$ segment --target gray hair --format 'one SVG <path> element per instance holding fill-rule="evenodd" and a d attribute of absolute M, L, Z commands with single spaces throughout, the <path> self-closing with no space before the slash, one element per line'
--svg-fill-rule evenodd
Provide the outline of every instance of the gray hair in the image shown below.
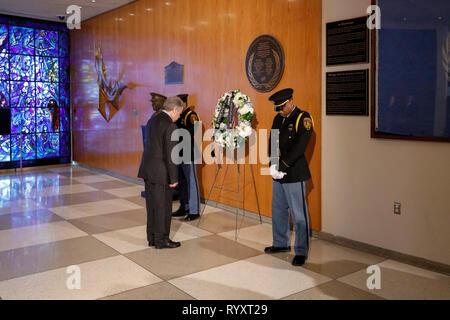
<path fill-rule="evenodd" d="M 176 108 L 183 108 L 184 104 L 182 100 L 178 97 L 177 96 L 173 96 L 168 98 L 167 99 L 164 103 L 163 108 L 163 109 L 167 111 L 171 111 Z"/>

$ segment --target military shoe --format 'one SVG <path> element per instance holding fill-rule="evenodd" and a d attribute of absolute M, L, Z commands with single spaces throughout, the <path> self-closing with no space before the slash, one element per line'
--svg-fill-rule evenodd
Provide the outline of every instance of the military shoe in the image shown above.
<path fill-rule="evenodd" d="M 186 216 L 189 212 L 189 211 L 185 209 L 179 208 L 177 211 L 172 213 L 172 217 L 179 217 Z"/>
<path fill-rule="evenodd" d="M 289 252 L 291 251 L 291 247 L 290 246 L 286 247 L 278 247 L 272 246 L 270 247 L 266 247 L 264 250 L 265 253 L 267 254 L 271 254 L 281 252 Z"/>
<path fill-rule="evenodd" d="M 297 255 L 293 258 L 292 263 L 292 265 L 296 266 L 300 266 L 304 265 L 306 260 L 306 256 L 303 256 Z"/>

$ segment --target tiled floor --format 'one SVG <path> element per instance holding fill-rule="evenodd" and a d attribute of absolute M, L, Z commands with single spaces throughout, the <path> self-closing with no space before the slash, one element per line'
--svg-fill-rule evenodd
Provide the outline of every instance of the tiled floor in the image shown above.
<path fill-rule="evenodd" d="M 235 237 L 236 218 L 234 214 L 208 206 L 202 219 L 186 223 L 179 219 L 172 219 L 171 238 L 182 243 L 180 249 L 158 250 L 147 246 L 145 231 L 146 217 L 144 200 L 139 196 L 144 187 L 74 166 L 44 168 L 22 174 L 0 173 L 0 298 L 5 299 L 151 299 L 158 300 L 189 299 L 450 299 L 450 277 L 316 239 L 312 239 L 310 255 L 304 267 L 292 267 L 293 252 L 268 256 L 262 250 L 272 242 L 271 226 L 253 219 L 239 217 L 236 242 Z M 367 266 L 378 265 L 381 271 L 381 289 L 367 289 Z M 72 266 L 79 268 L 79 282 L 74 277 Z M 72 283 L 80 283 L 80 289 L 68 289 Z"/>

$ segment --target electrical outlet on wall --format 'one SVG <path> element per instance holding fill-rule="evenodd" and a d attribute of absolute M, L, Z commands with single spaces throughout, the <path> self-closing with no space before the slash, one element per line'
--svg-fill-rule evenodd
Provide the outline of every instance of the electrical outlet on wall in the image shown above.
<path fill-rule="evenodd" d="M 394 202 L 394 214 L 400 215 L 401 213 L 401 203 L 397 202 Z"/>

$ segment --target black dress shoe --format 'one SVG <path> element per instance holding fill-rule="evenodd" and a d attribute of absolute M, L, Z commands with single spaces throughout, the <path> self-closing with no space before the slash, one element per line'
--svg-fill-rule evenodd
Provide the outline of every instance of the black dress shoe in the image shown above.
<path fill-rule="evenodd" d="M 180 247 L 180 242 L 174 242 L 169 239 L 168 239 L 154 245 L 156 249 L 175 248 Z"/>
<path fill-rule="evenodd" d="M 180 217 L 185 216 L 189 213 L 188 210 L 180 208 L 181 209 L 179 209 L 175 212 L 172 213 L 172 217 Z"/>
<path fill-rule="evenodd" d="M 291 247 L 290 246 L 286 247 L 278 247 L 272 246 L 270 247 L 266 247 L 264 250 L 265 253 L 267 254 L 271 254 L 281 252 L 289 252 L 291 251 Z"/>
<path fill-rule="evenodd" d="M 305 265 L 306 257 L 304 256 L 297 255 L 293 258 L 292 265 L 297 266 L 302 266 L 304 263 Z"/>
<path fill-rule="evenodd" d="M 149 248 L 150 247 L 155 246 L 155 242 L 153 241 L 148 241 Z"/>
<path fill-rule="evenodd" d="M 188 214 L 184 220 L 185 221 L 191 221 L 195 220 L 199 218 L 199 214 Z"/>

